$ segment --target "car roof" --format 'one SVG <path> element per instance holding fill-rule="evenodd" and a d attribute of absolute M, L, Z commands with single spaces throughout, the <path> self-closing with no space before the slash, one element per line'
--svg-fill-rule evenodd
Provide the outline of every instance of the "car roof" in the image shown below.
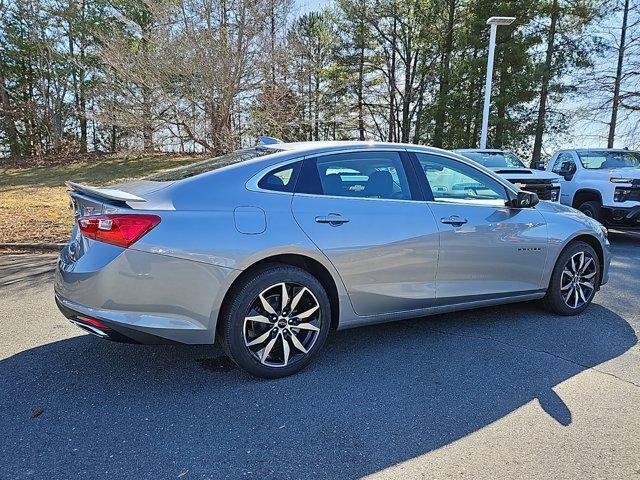
<path fill-rule="evenodd" d="M 621 152 L 619 153 L 629 152 L 638 153 L 638 151 L 630 149 L 620 148 L 580 148 L 578 149 L 569 149 L 559 150 L 559 152 L 568 152 L 572 151 L 579 152 L 599 152 L 603 151 L 612 152 Z"/>
<path fill-rule="evenodd" d="M 288 157 L 295 157 L 320 153 L 345 151 L 354 150 L 369 150 L 385 149 L 418 151 L 428 153 L 446 155 L 455 157 L 461 155 L 454 151 L 416 144 L 372 141 L 310 141 L 308 142 L 296 142 L 259 145 L 256 147 L 262 151 L 269 151 L 274 154 L 266 157 L 261 157 L 248 161 L 258 163 L 270 163 L 269 157 L 274 158 L 284 159 Z"/>
<path fill-rule="evenodd" d="M 511 153 L 511 151 L 507 149 L 476 149 L 469 148 L 465 149 L 456 149 L 452 151 L 457 152 L 463 153 L 465 152 L 472 153 L 504 153 L 508 152 Z"/>
<path fill-rule="evenodd" d="M 415 144 L 387 142 L 371 141 L 363 141 L 356 140 L 352 141 L 315 141 L 297 142 L 279 143 L 264 145 L 258 147 L 266 150 L 300 152 L 327 150 L 334 150 L 357 148 L 355 149 L 363 148 L 361 149 L 386 147 L 398 149 L 411 148 L 439 151 L 444 152 L 443 150 L 432 147 L 423 146 Z"/>

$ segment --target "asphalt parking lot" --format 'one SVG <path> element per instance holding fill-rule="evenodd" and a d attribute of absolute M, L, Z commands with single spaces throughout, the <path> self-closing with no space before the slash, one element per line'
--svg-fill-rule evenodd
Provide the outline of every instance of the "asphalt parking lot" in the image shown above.
<path fill-rule="evenodd" d="M 0 478 L 70 479 L 75 478 L 181 479 L 266 478 L 535 478 L 640 478 L 640 298 L 640 234 L 616 234 L 611 236 L 614 254 L 610 281 L 583 316 L 563 318 L 551 315 L 532 303 L 504 306 L 336 332 L 321 357 L 300 375 L 275 381 L 255 380 L 232 366 L 216 347 L 140 346 L 111 343 L 86 334 L 69 324 L 54 306 L 51 281 L 52 256 L 0 256 Z"/>

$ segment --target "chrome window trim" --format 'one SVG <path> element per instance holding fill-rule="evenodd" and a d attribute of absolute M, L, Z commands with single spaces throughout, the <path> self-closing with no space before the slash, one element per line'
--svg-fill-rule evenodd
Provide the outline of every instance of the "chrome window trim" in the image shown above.
<path fill-rule="evenodd" d="M 331 195 L 317 194 L 299 193 L 295 193 L 295 196 L 318 198 L 341 199 L 355 200 L 382 201 L 392 202 L 411 203 L 415 203 L 417 202 L 426 203 L 425 200 L 401 199 L 389 199 L 385 198 L 365 197 L 357 197 L 341 196 Z"/>
<path fill-rule="evenodd" d="M 265 175 L 274 170 L 276 170 L 287 165 L 308 159 L 313 159 L 331 155 L 351 153 L 372 152 L 389 152 L 396 153 L 400 156 L 400 152 L 407 152 L 406 147 L 396 148 L 386 146 L 381 147 L 351 148 L 329 150 L 316 153 L 312 153 L 306 152 L 306 155 L 293 158 L 274 164 L 264 168 L 250 178 L 245 184 L 245 188 L 250 191 L 263 193 L 293 195 L 301 195 L 322 198 L 351 198 L 360 200 L 364 199 L 375 200 L 385 200 L 401 202 L 410 202 L 421 201 L 411 199 L 407 200 L 401 199 L 384 199 L 365 197 L 356 197 L 336 196 L 277 191 L 264 189 L 259 187 L 258 183 Z M 410 173 L 405 171 L 405 175 L 408 177 Z"/>

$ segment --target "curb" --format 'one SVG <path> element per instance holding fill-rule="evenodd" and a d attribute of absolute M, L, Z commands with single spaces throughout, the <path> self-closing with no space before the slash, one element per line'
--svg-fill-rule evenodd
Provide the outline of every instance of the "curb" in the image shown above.
<path fill-rule="evenodd" d="M 65 243 L 0 243 L 0 248 L 9 248 L 31 250 L 53 250 L 57 251 L 64 247 Z"/>

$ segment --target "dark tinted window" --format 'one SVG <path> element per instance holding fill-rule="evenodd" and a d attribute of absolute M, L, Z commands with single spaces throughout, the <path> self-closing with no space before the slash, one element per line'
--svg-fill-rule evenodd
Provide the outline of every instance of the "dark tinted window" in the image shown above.
<path fill-rule="evenodd" d="M 355 152 L 323 156 L 306 161 L 296 191 L 302 193 L 362 198 L 401 199 L 406 200 L 411 199 L 409 186 L 400 155 L 395 152 Z"/>
<path fill-rule="evenodd" d="M 273 170 L 264 176 L 258 183 L 258 187 L 266 190 L 286 192 L 293 192 L 298 174 L 302 162 L 296 162 Z"/>

